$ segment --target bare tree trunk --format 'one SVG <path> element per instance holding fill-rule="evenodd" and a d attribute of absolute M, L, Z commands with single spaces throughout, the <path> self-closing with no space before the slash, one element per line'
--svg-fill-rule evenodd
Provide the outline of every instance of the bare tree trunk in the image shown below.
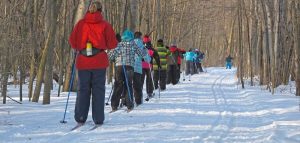
<path fill-rule="evenodd" d="M 30 4 L 32 4 L 33 9 L 32 16 L 29 16 L 30 18 L 33 17 L 32 21 L 30 25 L 30 29 L 31 45 L 32 49 L 30 51 L 30 58 L 31 56 L 30 65 L 30 75 L 28 89 L 28 96 L 30 102 L 33 94 L 33 83 L 36 75 L 36 71 L 35 66 L 36 68 L 36 57 L 37 59 L 36 55 L 37 51 L 36 50 L 38 45 L 36 41 L 37 41 L 37 34 L 36 30 L 38 19 L 38 2 L 40 1 L 36 0 L 33 0 L 33 4 L 31 1 Z"/>
<path fill-rule="evenodd" d="M 146 21 L 145 19 L 146 23 L 146 32 L 149 33 L 150 31 L 150 15 L 149 12 L 146 16 Z M 149 4 L 150 6 L 149 2 L 151 1 L 146 1 L 146 9 L 149 9 L 150 8 Z M 149 34 L 149 36 L 150 36 L 150 35 Z"/>
<path fill-rule="evenodd" d="M 157 19 L 155 19 L 155 9 L 157 2 L 157 0 L 152 0 L 151 2 L 150 0 L 150 4 L 152 1 L 152 15 L 151 19 L 152 17 L 151 22 L 153 22 L 148 24 L 152 24 L 152 29 L 154 30 L 152 34 L 152 41 L 156 41 L 157 39 L 157 29 L 158 25 L 155 25 Z"/>
<path fill-rule="evenodd" d="M 1 43 L 0 47 L 4 49 L 2 51 L 3 53 L 1 63 L 0 63 L 2 68 L 3 67 L 1 75 L 1 95 L 3 99 L 3 104 L 6 104 L 7 91 L 7 87 L 9 75 L 10 73 L 11 65 L 9 61 L 10 57 L 10 48 L 6 48 L 9 47 L 13 47 L 12 44 L 10 36 L 15 36 L 12 30 L 13 30 L 12 25 L 8 24 L 10 23 L 9 21 L 5 23 L 5 27 L 3 31 L 7 33 L 8 39 L 3 40 L 3 43 Z M 4 4 L 4 10 L 5 8 L 4 16 L 8 18 L 5 20 L 11 20 L 12 18 L 11 19 L 12 12 L 11 7 L 8 1 L 5 1 Z"/>
<path fill-rule="evenodd" d="M 63 19 L 61 31 L 62 35 L 61 33 L 62 38 L 61 43 L 59 49 L 59 78 L 58 85 L 59 83 L 58 92 L 58 97 L 60 96 L 61 88 L 61 87 L 63 84 L 63 78 L 65 66 L 64 67 L 64 62 L 66 58 L 64 58 L 65 50 L 64 50 L 67 45 L 66 42 L 67 37 L 66 33 L 68 32 L 66 32 L 67 26 L 67 6 L 68 6 L 66 1 L 64 1 L 63 6 L 64 4 L 63 13 L 63 17 L 64 17 Z"/>
<path fill-rule="evenodd" d="M 293 1 L 294 4 L 293 9 L 293 14 L 294 36 L 294 47 L 295 59 L 294 57 L 295 66 L 296 88 L 296 95 L 299 96 L 300 96 L 300 21 L 300 3 L 297 1 Z"/>
<path fill-rule="evenodd" d="M 45 68 L 47 60 L 49 53 L 53 53 L 53 46 L 56 29 L 57 28 L 56 23 L 57 23 L 56 20 L 58 16 L 58 11 L 53 10 L 53 20 L 50 26 L 48 35 L 45 43 L 43 52 L 39 67 L 37 75 L 37 81 L 32 100 L 32 102 L 38 102 L 42 85 L 43 80 L 44 76 Z M 43 104 L 49 104 L 50 102 L 50 92 L 48 87 L 49 85 L 49 83 L 47 83 L 47 86 L 45 86 L 46 90 L 46 94 L 45 92 L 44 95 Z M 51 5 L 56 5 L 57 3 L 57 1 L 56 0 L 53 2 L 49 4 Z M 59 7 L 53 6 L 50 7 L 60 8 L 61 4 L 58 4 Z M 50 82 L 48 78 L 48 81 L 45 82 Z M 62 1 L 58 2 L 61 3 Z M 50 70 L 52 70 L 51 67 Z M 51 79 L 52 81 L 52 78 Z"/>
<path fill-rule="evenodd" d="M 253 72 L 253 66 L 254 68 L 252 60 L 253 54 L 253 49 L 255 48 L 252 48 L 251 41 L 251 37 L 250 28 L 249 17 L 247 13 L 246 14 L 246 10 L 244 0 L 243 0 L 244 12 L 245 17 L 246 21 L 246 29 L 247 33 L 246 34 L 247 38 L 248 50 L 247 57 L 248 55 L 248 69 L 249 67 L 248 73 L 250 73 L 250 85 L 252 86 L 254 85 L 253 80 L 254 75 Z"/>
<path fill-rule="evenodd" d="M 236 18 L 234 18 L 233 22 L 232 20 L 231 28 L 228 40 L 228 44 L 226 45 L 228 45 L 227 50 L 227 54 L 231 54 L 233 47 L 233 42 L 234 32 L 234 28 L 236 20 Z"/>
<path fill-rule="evenodd" d="M 43 104 L 50 104 L 50 96 L 52 87 L 53 75 L 52 70 L 53 72 L 53 64 L 54 58 L 53 60 L 54 46 L 55 38 L 57 26 L 57 19 L 62 2 L 63 1 L 58 1 L 58 2 L 55 0 L 48 4 L 47 4 L 49 9 L 51 10 L 47 11 L 51 13 L 49 19 L 50 26 L 50 30 L 51 30 L 49 34 L 50 37 L 49 42 L 47 46 L 49 46 L 47 57 L 47 59 L 45 69 L 45 81 L 43 97 Z"/>
<path fill-rule="evenodd" d="M 238 37 L 239 53 L 239 67 L 238 65 L 239 70 L 237 71 L 239 71 L 239 75 L 240 81 L 242 85 L 242 88 L 244 88 L 243 71 L 243 46 L 242 42 L 243 38 L 242 29 L 242 4 L 241 0 L 239 0 L 238 3 L 238 10 L 239 8 L 238 13 Z"/>
<path fill-rule="evenodd" d="M 270 57 L 270 46 L 271 48 L 270 44 L 271 42 L 270 37 L 272 37 L 268 34 L 270 34 L 269 29 L 270 29 L 268 25 L 269 24 L 268 21 L 268 16 L 266 10 L 266 6 L 263 0 L 260 0 L 261 2 L 263 13 L 264 21 L 263 19 L 264 23 L 264 33 L 265 39 L 264 44 L 265 42 L 264 53 L 265 53 L 264 56 L 265 57 L 264 64 L 264 78 L 267 84 L 269 84 L 266 86 L 270 87 L 270 82 L 272 82 L 271 77 L 273 74 L 272 75 L 272 70 L 270 70 L 270 64 L 271 58 L 270 60 L 271 55 Z M 271 74 L 268 73 L 271 71 Z"/>
<path fill-rule="evenodd" d="M 265 5 L 267 17 L 268 29 L 269 37 L 269 47 L 268 52 L 269 50 L 270 65 L 270 69 L 271 73 L 269 77 L 269 78 L 271 82 L 271 88 L 272 94 L 274 94 L 276 86 L 276 66 L 275 59 L 274 42 L 275 37 L 274 32 L 274 1 L 265 1 L 266 5 Z"/>
<path fill-rule="evenodd" d="M 1 82 L 2 88 L 1 95 L 3 98 L 3 104 L 6 104 L 7 90 L 7 86 L 9 74 L 10 67 L 9 60 L 9 50 L 8 48 L 4 48 L 5 50 L 4 54 L 5 53 L 7 53 L 5 57 L 5 62 L 3 63 L 4 69 L 3 73 L 2 74 L 2 84 Z"/>
<path fill-rule="evenodd" d="M 160 0 L 156 0 L 156 18 L 155 16 L 156 22 L 156 32 L 155 37 L 160 38 L 158 39 L 162 39 L 164 38 L 161 32 L 162 21 L 161 16 L 160 5 L 161 7 L 161 2 Z"/>
<path fill-rule="evenodd" d="M 258 63 L 260 68 L 259 73 L 260 81 L 260 85 L 264 85 L 265 84 L 264 71 L 265 71 L 264 62 L 265 60 L 264 59 L 263 40 L 263 32 L 262 23 L 260 23 L 260 27 L 259 31 L 260 31 L 259 35 L 259 39 L 258 40 L 259 44 L 256 46 L 259 47 L 258 50 Z"/>
<path fill-rule="evenodd" d="M 179 26 L 177 30 L 178 30 L 177 34 L 178 34 L 176 41 L 177 42 L 181 41 L 180 37 L 182 37 L 181 33 L 182 35 L 181 26 L 182 24 L 184 11 L 186 7 L 186 3 L 184 3 L 182 9 L 179 22 Z"/>
<path fill-rule="evenodd" d="M 141 31 L 142 21 L 143 18 L 144 4 L 141 3 L 141 1 L 139 1 L 139 6 L 138 19 L 138 31 Z M 145 2 L 143 1 L 142 1 L 143 3 Z"/>
<path fill-rule="evenodd" d="M 23 61 L 24 57 L 22 57 L 24 56 L 20 57 L 19 62 L 20 63 L 19 70 L 20 75 L 19 76 L 19 100 L 22 101 L 23 93 L 22 94 L 23 85 L 24 71 L 24 65 Z M 24 46 L 22 46 L 21 51 L 23 54 L 23 50 Z"/>
<path fill-rule="evenodd" d="M 250 61 L 252 62 L 253 70 L 252 69 L 253 76 L 258 73 L 255 73 L 255 71 L 258 71 L 259 67 L 258 69 L 259 65 L 257 63 L 257 58 L 256 54 L 258 50 L 258 19 L 256 15 L 257 5 L 257 4 L 256 0 L 252 0 L 251 2 L 250 15 L 252 18 L 249 20 L 251 20 L 250 35 L 250 40 L 251 44 L 250 45 L 252 50 L 251 51 L 251 57 Z"/>
<path fill-rule="evenodd" d="M 169 38 L 169 42 L 175 43 L 178 42 L 174 39 L 176 38 L 173 38 L 175 29 L 174 31 L 173 29 L 174 27 L 175 17 L 174 15 L 171 19 L 170 31 L 169 35 L 170 37 Z M 176 7 L 178 6 L 174 5 L 173 10 L 174 14 L 177 8 Z M 175 0 L 174 3 L 177 3 L 177 0 Z"/>
<path fill-rule="evenodd" d="M 137 22 L 138 18 L 137 19 L 138 11 L 138 0 L 130 0 L 130 29 L 133 31 L 137 30 L 136 29 Z"/>
<path fill-rule="evenodd" d="M 273 66 L 275 65 L 275 67 L 273 67 L 274 72 L 274 75 L 272 75 L 277 77 L 275 78 L 274 76 L 274 81 L 272 81 L 273 87 L 274 88 L 278 86 L 282 81 L 282 67 L 279 65 L 282 65 L 283 55 L 284 52 L 282 50 L 284 46 L 284 43 L 285 39 L 283 35 L 285 35 L 285 26 L 286 24 L 284 23 L 285 19 L 285 0 L 276 0 L 275 3 L 275 7 L 278 12 L 276 12 L 275 30 L 274 34 L 275 36 L 274 45 Z M 273 92 L 274 94 L 274 91 Z"/>
<path fill-rule="evenodd" d="M 124 31 L 127 27 L 127 20 L 129 8 L 129 5 L 128 0 L 125 0 L 124 13 L 123 22 L 123 26 L 122 31 Z"/>

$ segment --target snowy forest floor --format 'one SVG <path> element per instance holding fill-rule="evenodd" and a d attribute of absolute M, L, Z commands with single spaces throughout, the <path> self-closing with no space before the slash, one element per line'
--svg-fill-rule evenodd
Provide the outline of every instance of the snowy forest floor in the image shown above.
<path fill-rule="evenodd" d="M 66 142 L 71 143 L 80 142 L 84 143 L 89 142 L 99 142 L 103 143 L 122 142 L 151 142 L 155 143 L 166 142 L 193 142 L 197 143 L 226 142 L 230 143 L 237 142 L 265 143 L 269 142 L 300 143 L 300 122 L 299 97 L 297 97 L 290 92 L 284 92 L 284 90 L 289 90 L 289 87 L 283 87 L 273 95 L 262 87 L 256 86 L 252 87 L 247 85 L 243 90 L 240 85 L 237 85 L 237 80 L 235 75 L 236 69 L 227 70 L 223 67 L 205 68 L 207 72 L 192 76 L 190 81 L 182 81 L 177 85 L 167 85 L 167 90 L 160 93 L 160 98 L 153 98 L 148 102 L 144 101 L 142 105 L 135 108 L 132 112 L 127 113 L 124 108 L 116 112 L 110 114 L 111 107 L 106 105 L 105 112 L 106 119 L 103 126 L 91 131 L 89 129 L 93 127 L 92 117 L 90 113 L 86 125 L 74 131 L 69 130 L 77 124 L 74 120 L 74 106 L 76 93 L 71 94 L 66 117 L 67 123 L 61 125 L 67 97 L 67 93 L 62 93 L 61 97 L 57 97 L 57 90 L 53 91 L 50 105 L 41 105 L 41 103 L 33 103 L 24 98 L 23 104 L 18 104 L 8 99 L 7 105 L 0 104 L 0 143 L 7 143 L 14 142 L 23 143 L 27 142 L 32 143 L 59 143 Z M 7 94 L 17 100 L 18 98 L 18 88 L 11 86 Z M 108 97 L 111 89 L 111 85 L 107 85 L 106 92 L 106 100 Z M 25 90 L 24 95 L 28 95 Z"/>

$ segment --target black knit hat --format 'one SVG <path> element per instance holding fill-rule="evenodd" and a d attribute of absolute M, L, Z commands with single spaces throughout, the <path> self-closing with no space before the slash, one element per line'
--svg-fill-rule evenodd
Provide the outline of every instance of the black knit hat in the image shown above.
<path fill-rule="evenodd" d="M 142 34 L 142 33 L 138 31 L 134 33 L 134 38 L 141 38 Z"/>
<path fill-rule="evenodd" d="M 164 40 L 160 39 L 156 42 L 161 43 L 163 43 L 163 41 Z"/>

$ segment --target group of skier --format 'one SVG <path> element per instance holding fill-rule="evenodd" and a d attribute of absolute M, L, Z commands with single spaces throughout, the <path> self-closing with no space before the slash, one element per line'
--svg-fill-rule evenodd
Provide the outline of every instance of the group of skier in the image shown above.
<path fill-rule="evenodd" d="M 124 102 L 129 112 L 135 107 L 143 103 L 143 86 L 145 81 L 147 97 L 150 98 L 154 96 L 154 90 L 158 89 L 162 91 L 166 90 L 166 85 L 171 84 L 175 85 L 179 82 L 182 59 L 186 59 L 186 75 L 198 73 L 203 71 L 201 63 L 205 55 L 197 49 L 193 50 L 191 49 L 187 52 L 173 44 L 170 47 L 165 45 L 163 39 L 157 40 L 156 44 L 153 45 L 149 35 L 144 35 L 138 31 L 134 33 L 130 30 L 126 30 L 120 35 L 115 33 L 111 25 L 103 19 L 101 12 L 103 8 L 99 2 L 93 2 L 90 6 L 84 18 L 77 23 L 72 32 L 69 39 L 71 47 L 76 50 L 76 66 L 78 73 L 78 90 L 76 100 L 74 118 L 78 124 L 84 124 L 87 120 L 91 97 L 92 94 L 92 116 L 93 120 L 96 125 L 102 125 L 104 120 L 105 92 L 106 69 L 110 61 L 115 64 L 113 90 L 111 100 L 111 105 L 112 111 L 116 111 L 120 105 L 120 100 L 124 97 Z"/>
<path fill-rule="evenodd" d="M 163 40 L 159 39 L 156 44 L 152 44 L 150 37 L 146 34 L 142 39 L 142 33 L 138 31 L 133 34 L 133 32 L 129 30 L 125 30 L 122 35 L 117 47 L 109 52 L 108 51 L 109 60 L 115 63 L 115 81 L 113 85 L 114 86 L 111 98 L 111 104 L 112 112 L 117 111 L 119 106 L 121 106 L 126 105 L 129 111 L 133 110 L 135 103 L 137 107 L 143 102 L 143 86 L 146 77 L 146 87 L 147 99 L 151 98 L 155 95 L 153 91 L 157 89 L 161 91 L 166 90 L 166 85 L 171 84 L 175 85 L 179 82 L 181 70 L 181 60 L 185 58 L 187 62 L 186 67 L 186 75 L 199 73 L 197 72 L 203 72 L 201 63 L 205 55 L 197 49 L 186 52 L 185 50 L 178 48 L 174 43 L 170 46 L 166 46 Z M 120 104 L 120 100 L 122 100 L 121 105 Z"/>
<path fill-rule="evenodd" d="M 189 49 L 189 51 L 185 53 L 186 66 L 185 75 L 189 75 L 189 79 L 190 81 L 190 76 L 194 74 L 196 74 L 200 72 L 203 72 L 202 64 L 201 64 L 205 56 L 205 54 L 197 49 L 193 50 L 194 49 Z"/>

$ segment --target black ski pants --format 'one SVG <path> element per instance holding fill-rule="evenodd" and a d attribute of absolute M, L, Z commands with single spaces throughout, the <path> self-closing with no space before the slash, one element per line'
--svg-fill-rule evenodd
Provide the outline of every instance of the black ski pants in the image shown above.
<path fill-rule="evenodd" d="M 150 69 L 143 68 L 142 80 L 142 87 L 143 89 L 143 85 L 146 77 L 146 91 L 148 95 L 152 95 L 153 93 L 154 88 L 153 85 L 152 77 Z"/>
<path fill-rule="evenodd" d="M 178 73 L 178 69 L 177 65 L 168 65 L 167 78 L 167 84 L 173 83 L 172 84 L 174 85 L 178 83 L 178 75 L 177 71 Z"/>
<path fill-rule="evenodd" d="M 158 87 L 158 82 L 161 90 L 165 90 L 166 88 L 166 84 L 167 70 L 159 70 L 161 71 L 157 70 L 154 70 L 154 81 L 155 89 L 159 88 Z"/>
<path fill-rule="evenodd" d="M 136 104 L 139 105 L 142 103 L 143 96 L 142 89 L 142 74 L 134 72 L 133 83 L 133 92 Z"/>
<path fill-rule="evenodd" d="M 75 113 L 74 117 L 77 123 L 82 123 L 86 122 L 88 115 L 90 105 L 91 95 L 92 93 L 92 117 L 95 124 L 103 124 L 104 119 L 105 93 L 105 92 L 105 91 L 106 69 L 96 69 L 92 70 L 78 70 L 78 85 L 79 89 L 77 93 L 75 108 Z"/>
<path fill-rule="evenodd" d="M 116 110 L 119 105 L 120 100 L 123 90 L 124 90 L 125 95 L 125 99 L 126 105 L 128 109 L 132 109 L 134 107 L 133 96 L 133 90 L 132 85 L 134 70 L 133 72 L 133 67 L 129 66 L 117 66 L 115 69 L 115 77 L 114 88 L 113 93 L 111 99 L 111 104 L 112 110 Z M 127 94 L 128 90 L 129 88 L 129 94 Z M 125 69 L 125 73 L 124 71 Z"/>

